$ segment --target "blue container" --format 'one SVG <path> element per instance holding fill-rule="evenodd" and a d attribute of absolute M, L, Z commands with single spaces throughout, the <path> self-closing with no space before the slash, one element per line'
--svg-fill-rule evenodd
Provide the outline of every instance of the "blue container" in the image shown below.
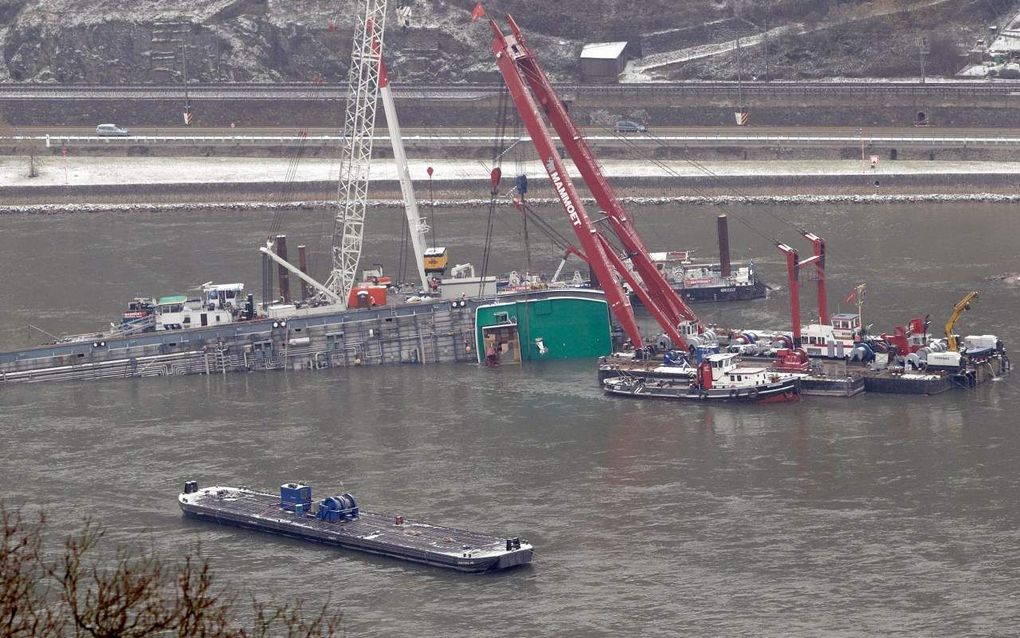
<path fill-rule="evenodd" d="M 697 346 L 695 349 L 695 359 L 696 363 L 701 363 L 704 358 L 710 355 L 719 353 L 719 346 Z"/>
<path fill-rule="evenodd" d="M 311 487 L 296 483 L 289 483 L 280 486 L 280 493 L 281 507 L 286 510 L 293 511 L 296 504 L 301 504 L 306 511 L 310 509 L 312 501 L 312 496 Z"/>

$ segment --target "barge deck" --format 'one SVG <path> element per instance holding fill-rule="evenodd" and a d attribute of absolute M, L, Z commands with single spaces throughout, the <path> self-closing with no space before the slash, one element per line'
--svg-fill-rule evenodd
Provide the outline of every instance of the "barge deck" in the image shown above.
<path fill-rule="evenodd" d="M 496 571 L 531 563 L 534 547 L 525 541 L 435 525 L 394 516 L 360 511 L 351 495 L 330 497 L 320 502 L 316 511 L 311 511 L 311 487 L 295 484 L 283 485 L 279 496 L 243 488 L 217 486 L 199 489 L 196 482 L 189 481 L 177 499 L 183 513 L 189 517 L 398 559 L 465 572 Z M 286 498 L 288 494 L 307 493 L 307 500 Z"/>
<path fill-rule="evenodd" d="M 1007 374 L 1012 370 L 1009 358 L 1003 354 L 976 361 L 957 371 L 906 371 L 901 368 L 874 368 L 862 363 L 849 363 L 844 360 L 813 360 L 812 371 L 796 374 L 800 380 L 800 394 L 807 396 L 853 397 L 863 393 L 882 394 L 935 395 L 957 388 L 972 388 Z M 689 382 L 695 379 L 695 367 L 666 364 L 660 360 L 610 356 L 601 358 L 598 369 L 598 382 L 601 386 L 606 379 L 622 376 L 654 381 Z M 763 365 L 772 365 L 776 359 L 762 357 L 744 356 L 743 360 Z"/>

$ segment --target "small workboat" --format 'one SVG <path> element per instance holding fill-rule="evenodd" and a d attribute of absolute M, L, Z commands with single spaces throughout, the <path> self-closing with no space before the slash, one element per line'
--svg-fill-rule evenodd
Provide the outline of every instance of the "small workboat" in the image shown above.
<path fill-rule="evenodd" d="M 741 402 L 770 403 L 796 401 L 800 396 L 800 379 L 795 375 L 775 371 L 763 366 L 750 366 L 742 364 L 736 353 L 723 353 L 706 356 L 698 365 L 696 374 L 693 379 L 677 378 L 643 378 L 625 375 L 608 378 L 603 381 L 603 389 L 609 394 L 641 398 L 653 398 L 715 402 Z"/>

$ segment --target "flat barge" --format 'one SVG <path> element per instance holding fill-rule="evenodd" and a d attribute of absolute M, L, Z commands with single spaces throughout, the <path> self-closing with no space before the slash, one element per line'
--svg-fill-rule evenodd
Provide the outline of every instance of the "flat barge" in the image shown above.
<path fill-rule="evenodd" d="M 649 257 L 677 293 L 687 301 L 696 303 L 752 300 L 766 298 L 768 289 L 767 284 L 752 261 L 743 264 L 733 263 L 730 258 L 727 215 L 723 214 L 717 218 L 719 249 L 719 262 L 694 261 L 689 251 L 652 252 Z M 633 304 L 640 304 L 640 298 L 632 293 L 630 297 Z"/>
<path fill-rule="evenodd" d="M 292 483 L 282 485 L 279 495 L 254 491 L 246 488 L 214 486 L 200 489 L 195 481 L 188 481 L 178 498 L 182 513 L 192 518 L 364 552 L 464 572 L 497 571 L 532 563 L 533 546 L 517 537 L 502 537 L 435 525 L 394 516 L 361 511 L 354 497 L 348 493 L 323 499 L 313 507 L 310 486 Z"/>

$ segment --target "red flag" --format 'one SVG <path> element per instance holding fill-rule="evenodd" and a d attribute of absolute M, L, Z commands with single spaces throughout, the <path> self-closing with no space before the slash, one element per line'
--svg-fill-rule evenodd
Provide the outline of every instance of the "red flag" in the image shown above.
<path fill-rule="evenodd" d="M 863 300 L 866 294 L 866 287 L 864 283 L 854 286 L 847 298 L 845 303 L 851 303 L 855 298 L 860 300 L 863 304 Z"/>
<path fill-rule="evenodd" d="M 487 15 L 481 2 L 477 2 L 476 5 L 471 13 L 470 17 L 471 23 Z"/>

